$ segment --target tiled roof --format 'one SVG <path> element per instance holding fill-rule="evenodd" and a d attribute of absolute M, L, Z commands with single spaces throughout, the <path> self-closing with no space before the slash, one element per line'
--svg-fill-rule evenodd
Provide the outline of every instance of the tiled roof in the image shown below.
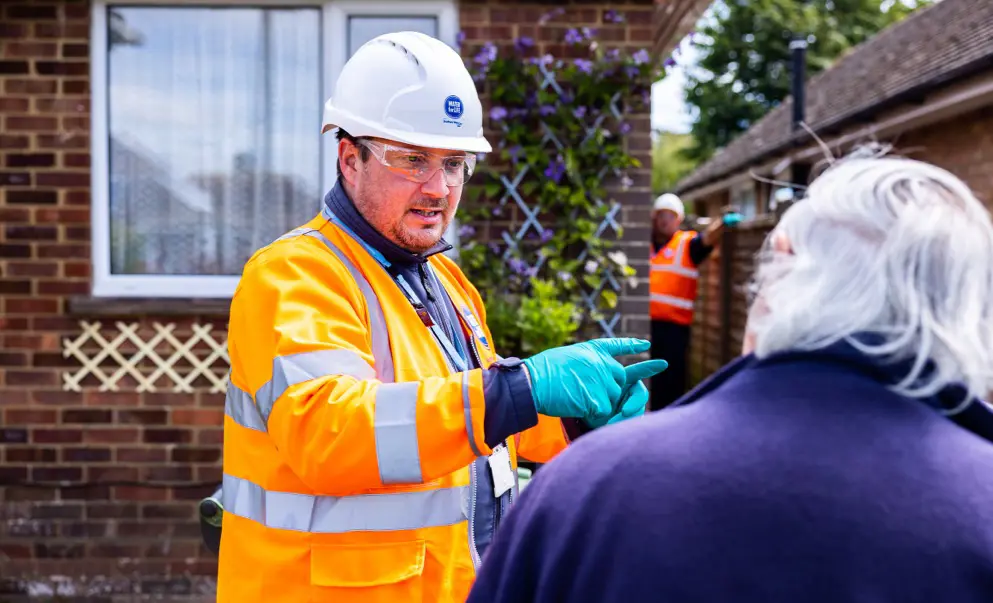
<path fill-rule="evenodd" d="M 913 96 L 984 69 L 993 71 L 993 0 L 942 0 L 936 4 L 918 11 L 849 51 L 828 69 L 809 80 L 806 91 L 805 122 L 819 133 L 829 127 L 836 127 L 884 104 Z M 686 192 L 741 170 L 773 153 L 779 152 L 792 141 L 792 100 L 788 98 L 675 186 L 678 193 Z"/>

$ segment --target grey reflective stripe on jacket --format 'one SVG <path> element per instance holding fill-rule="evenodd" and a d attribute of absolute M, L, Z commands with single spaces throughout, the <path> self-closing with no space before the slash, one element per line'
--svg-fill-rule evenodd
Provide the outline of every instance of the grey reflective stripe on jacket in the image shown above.
<path fill-rule="evenodd" d="M 356 353 L 348 350 L 318 350 L 276 358 L 273 363 L 272 378 L 252 395 L 229 383 L 225 406 L 226 414 L 242 427 L 265 432 L 274 403 L 293 385 L 324 376 L 347 375 L 360 379 L 377 378 L 383 382 L 377 389 L 374 417 L 375 448 L 381 481 L 385 484 L 424 482 L 418 447 L 416 414 L 419 386 L 417 382 L 394 383 L 394 369 L 385 317 L 380 303 L 367 279 L 347 256 L 318 231 L 298 229 L 281 237 L 310 236 L 321 241 L 348 269 L 363 295 L 368 309 L 375 369 Z M 245 479 L 225 474 L 222 494 L 225 511 L 277 528 L 321 532 L 404 529 L 448 525 L 466 519 L 464 496 L 469 495 L 466 488 L 347 497 L 316 496 L 268 491 Z M 472 449 L 480 456 L 473 432 L 467 373 L 462 379 L 466 426 Z"/>
<path fill-rule="evenodd" d="M 467 487 L 441 488 L 428 491 L 361 495 L 341 497 L 308 495 L 296 493 L 268 491 L 245 479 L 224 475 L 222 486 L 222 502 L 225 512 L 254 521 L 270 528 L 316 533 L 342 533 L 361 530 L 368 531 L 382 531 L 405 530 L 452 525 L 467 520 L 466 505 Z"/>

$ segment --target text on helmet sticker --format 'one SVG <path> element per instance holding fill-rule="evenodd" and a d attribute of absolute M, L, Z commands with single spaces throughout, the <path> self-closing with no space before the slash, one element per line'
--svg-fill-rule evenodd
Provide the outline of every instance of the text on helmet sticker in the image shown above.
<path fill-rule="evenodd" d="M 462 127 L 462 121 L 457 121 L 463 114 L 464 109 L 462 100 L 457 95 L 450 95 L 445 99 L 444 110 L 445 114 L 451 119 L 443 119 L 444 123 L 448 123 L 456 125 L 458 127 Z"/>

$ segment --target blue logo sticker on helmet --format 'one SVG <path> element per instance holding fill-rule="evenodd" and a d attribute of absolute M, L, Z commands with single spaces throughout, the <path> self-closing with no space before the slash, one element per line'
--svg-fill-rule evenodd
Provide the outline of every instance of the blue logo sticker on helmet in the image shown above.
<path fill-rule="evenodd" d="M 457 119 L 461 117 L 463 113 L 463 104 L 461 99 L 455 95 L 450 95 L 445 100 L 445 106 L 444 108 L 446 115 L 453 119 Z"/>

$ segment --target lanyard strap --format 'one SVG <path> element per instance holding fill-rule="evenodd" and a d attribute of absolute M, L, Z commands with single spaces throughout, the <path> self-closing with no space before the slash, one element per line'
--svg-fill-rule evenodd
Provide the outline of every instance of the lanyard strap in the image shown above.
<path fill-rule="evenodd" d="M 461 345 L 458 345 L 458 350 L 444 331 L 430 316 L 426 307 L 406 280 L 402 274 L 395 274 L 389 270 L 391 264 L 380 251 L 373 248 L 358 236 L 325 205 L 322 211 L 323 216 L 332 221 L 363 246 L 391 277 L 400 288 L 423 322 L 429 329 L 442 348 L 455 372 L 463 372 L 469 369 Z"/>

